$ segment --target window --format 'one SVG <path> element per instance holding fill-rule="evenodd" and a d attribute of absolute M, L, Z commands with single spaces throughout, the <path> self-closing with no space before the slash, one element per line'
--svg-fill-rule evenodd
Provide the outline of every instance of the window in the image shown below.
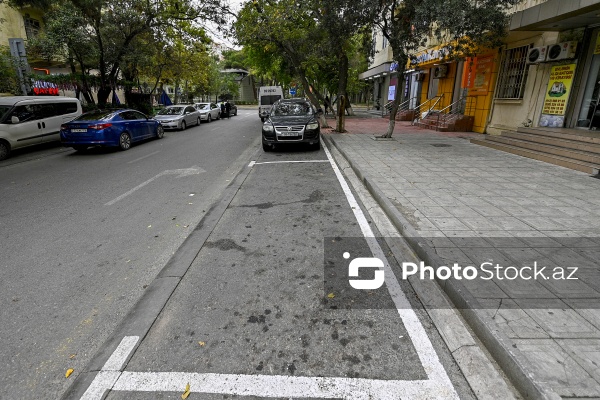
<path fill-rule="evenodd" d="M 523 95 L 528 71 L 527 56 L 529 45 L 516 48 L 504 50 L 503 58 L 500 67 L 496 98 L 499 99 L 522 99 Z"/>
<path fill-rule="evenodd" d="M 62 115 L 69 114 L 77 112 L 77 103 L 75 102 L 59 102 L 54 104 L 56 115 Z"/>
<path fill-rule="evenodd" d="M 18 118 L 20 123 L 33 120 L 40 119 L 35 113 L 35 105 L 22 105 L 16 107 L 11 114 L 9 120 L 14 116 Z"/>
<path fill-rule="evenodd" d="M 281 98 L 281 96 L 279 95 L 264 95 L 266 96 L 261 96 L 261 105 L 271 105 L 273 104 Z"/>
<path fill-rule="evenodd" d="M 23 18 L 24 18 L 24 25 L 27 39 L 32 39 L 36 37 L 39 33 L 40 29 L 40 24 L 39 20 L 38 20 L 31 18 L 29 14 L 25 14 Z"/>

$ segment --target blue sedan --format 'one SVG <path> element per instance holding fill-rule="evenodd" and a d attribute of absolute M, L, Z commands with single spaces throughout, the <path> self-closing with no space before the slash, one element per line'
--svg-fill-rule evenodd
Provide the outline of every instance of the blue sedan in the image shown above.
<path fill-rule="evenodd" d="M 128 150 L 134 142 L 150 138 L 161 139 L 164 135 L 164 130 L 161 124 L 156 120 L 149 118 L 139 111 L 128 109 L 120 110 L 99 110 L 83 114 L 68 123 L 61 125 L 60 136 L 61 142 L 64 146 L 71 147 L 77 150 L 84 150 L 91 146 L 118 147 L 122 150 Z"/>

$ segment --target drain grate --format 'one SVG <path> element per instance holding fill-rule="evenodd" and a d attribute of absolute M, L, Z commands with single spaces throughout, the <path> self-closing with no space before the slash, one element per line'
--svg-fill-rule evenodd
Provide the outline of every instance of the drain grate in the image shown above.
<path fill-rule="evenodd" d="M 434 143 L 436 144 L 431 144 L 431 146 L 436 147 L 452 147 L 452 145 L 448 144 L 438 143 Z"/>

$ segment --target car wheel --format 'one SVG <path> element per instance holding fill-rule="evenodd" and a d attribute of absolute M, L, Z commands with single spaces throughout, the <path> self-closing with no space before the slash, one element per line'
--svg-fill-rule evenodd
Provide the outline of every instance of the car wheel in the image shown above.
<path fill-rule="evenodd" d="M 210 123 L 212 119 L 211 116 L 211 114 L 209 114 L 207 118 L 207 122 Z"/>
<path fill-rule="evenodd" d="M 311 148 L 314 150 L 320 150 L 320 141 L 316 143 L 311 145 Z"/>
<path fill-rule="evenodd" d="M 164 129 L 162 125 L 158 125 L 156 134 L 156 138 L 158 139 L 162 139 L 164 136 Z"/>
<path fill-rule="evenodd" d="M 76 145 L 78 146 L 73 146 L 73 149 L 78 152 L 82 152 L 86 150 L 87 150 L 88 146 L 82 145 Z"/>
<path fill-rule="evenodd" d="M 201 123 L 201 119 L 199 116 L 197 119 L 197 124 L 199 127 Z"/>
<path fill-rule="evenodd" d="M 260 121 L 264 123 L 265 120 L 262 116 L 260 119 L 262 120 Z"/>
<path fill-rule="evenodd" d="M 119 138 L 119 146 L 122 151 L 126 151 L 127 150 L 131 147 L 131 137 L 129 133 L 125 132 L 122 132 Z"/>
<path fill-rule="evenodd" d="M 186 122 L 184 121 L 182 121 L 181 125 L 181 129 L 182 131 L 186 129 Z"/>
<path fill-rule="evenodd" d="M 8 158 L 8 157 L 10 153 L 10 147 L 8 143 L 3 141 L 0 141 L 0 160 L 4 160 L 4 159 Z"/>
<path fill-rule="evenodd" d="M 269 152 L 273 150 L 274 148 L 275 147 L 263 142 L 262 145 L 263 149 L 265 152 Z"/>
<path fill-rule="evenodd" d="M 237 116 L 237 110 L 235 110 L 234 116 Z"/>

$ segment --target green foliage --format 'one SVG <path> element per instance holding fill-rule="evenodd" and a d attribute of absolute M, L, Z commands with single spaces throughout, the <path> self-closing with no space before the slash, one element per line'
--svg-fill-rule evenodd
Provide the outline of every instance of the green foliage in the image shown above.
<path fill-rule="evenodd" d="M 18 61 L 11 56 L 8 46 L 0 46 L 0 93 L 9 93 L 14 95 L 21 94 L 20 84 L 17 73 Z"/>

